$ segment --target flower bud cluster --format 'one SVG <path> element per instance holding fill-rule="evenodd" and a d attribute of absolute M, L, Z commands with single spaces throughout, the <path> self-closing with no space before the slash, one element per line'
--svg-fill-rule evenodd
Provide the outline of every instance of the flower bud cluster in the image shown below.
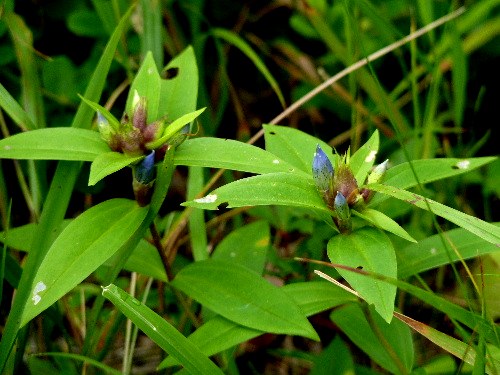
<path fill-rule="evenodd" d="M 373 193 L 367 189 L 359 189 L 357 182 L 349 165 L 349 156 L 345 155 L 338 158 L 334 168 L 328 157 L 318 144 L 313 158 L 312 169 L 313 178 L 317 189 L 327 206 L 335 213 L 334 220 L 337 227 L 341 233 L 350 233 L 352 229 L 351 216 L 351 208 L 355 207 L 360 208 L 371 199 Z M 367 183 L 373 183 L 381 181 L 387 169 L 388 159 L 386 161 L 375 167 L 371 173 L 367 176 Z"/>
<path fill-rule="evenodd" d="M 130 156 L 137 156 L 150 154 L 152 149 L 151 144 L 162 136 L 165 129 L 169 123 L 165 118 L 160 119 L 148 124 L 147 121 L 147 101 L 146 97 L 141 97 L 135 92 L 133 103 L 133 108 L 130 119 L 129 114 L 125 113 L 120 122 L 110 124 L 106 118 L 98 111 L 97 123 L 99 131 L 102 137 L 108 144 L 113 151 L 120 152 Z M 156 150 L 156 160 L 162 160 L 167 146 L 163 145 Z"/>

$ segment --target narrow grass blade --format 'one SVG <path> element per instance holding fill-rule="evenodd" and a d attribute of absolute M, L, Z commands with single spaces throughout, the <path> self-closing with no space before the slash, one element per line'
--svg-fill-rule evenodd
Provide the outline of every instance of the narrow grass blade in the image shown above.
<path fill-rule="evenodd" d="M 284 98 L 282 93 L 277 82 L 272 75 L 264 63 L 251 47 L 248 43 L 235 33 L 228 30 L 223 29 L 219 28 L 212 29 L 212 34 L 216 37 L 222 39 L 238 48 L 242 52 L 253 62 L 255 66 L 261 73 L 269 83 L 276 94 L 283 108 L 286 106 Z"/>
<path fill-rule="evenodd" d="M 189 227 L 190 239 L 193 255 L 195 261 L 203 260 L 208 258 L 208 250 L 207 246 L 208 244 L 205 220 L 205 214 L 203 210 L 193 210 L 190 216 L 188 225 Z M 189 172 L 187 194 L 187 199 L 192 199 L 196 197 L 199 192 L 204 188 L 204 171 L 202 167 L 193 166 L 189 168 Z"/>
<path fill-rule="evenodd" d="M 394 316 L 425 337 L 438 346 L 460 359 L 469 364 L 474 365 L 476 360 L 476 349 L 473 347 L 463 342 L 445 334 L 433 328 L 399 313 L 395 312 Z M 500 369 L 500 361 L 487 354 L 486 361 L 486 374 L 496 374 Z"/>
<path fill-rule="evenodd" d="M 23 131 L 35 129 L 36 127 L 26 112 L 19 104 L 10 94 L 0 82 L 0 106 L 12 119 L 18 126 Z"/>
<path fill-rule="evenodd" d="M 105 373 L 114 375 L 118 375 L 122 374 L 121 372 L 109 366 L 108 366 L 101 362 L 93 359 L 86 356 L 81 355 L 72 353 L 58 352 L 46 352 L 42 353 L 33 354 L 30 356 L 37 357 L 42 356 L 53 357 L 58 358 L 56 357 L 72 359 L 76 361 L 81 362 L 84 364 L 88 364 L 103 371 Z"/>
<path fill-rule="evenodd" d="M 222 374 L 221 370 L 201 352 L 199 348 L 185 338 L 179 331 L 158 315 L 146 306 L 116 286 L 112 284 L 103 288 L 103 296 L 111 301 L 128 318 L 151 339 L 164 350 L 178 360 L 190 373 L 203 375 L 208 374 Z"/>

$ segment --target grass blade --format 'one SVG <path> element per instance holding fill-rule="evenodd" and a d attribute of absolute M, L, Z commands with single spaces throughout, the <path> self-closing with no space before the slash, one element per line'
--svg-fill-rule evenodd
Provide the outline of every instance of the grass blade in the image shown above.
<path fill-rule="evenodd" d="M 174 357 L 192 374 L 222 374 L 222 371 L 212 362 L 191 342 L 165 320 L 139 301 L 128 294 L 116 286 L 112 284 L 103 288 L 102 295 L 108 299 L 128 318 L 165 351 Z"/>

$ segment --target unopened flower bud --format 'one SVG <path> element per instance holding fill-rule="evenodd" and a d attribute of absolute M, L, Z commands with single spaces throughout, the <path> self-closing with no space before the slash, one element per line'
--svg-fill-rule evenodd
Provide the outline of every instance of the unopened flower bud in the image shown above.
<path fill-rule="evenodd" d="M 111 126 L 108 121 L 101 113 L 101 112 L 97 111 L 97 126 L 102 138 L 107 142 L 109 143 L 113 136 L 114 132 Z"/>
<path fill-rule="evenodd" d="M 132 123 L 134 128 L 138 129 L 142 132 L 146 128 L 147 124 L 147 102 L 146 97 L 140 97 L 134 107 L 132 117 Z"/>
<path fill-rule="evenodd" d="M 312 172 L 314 181 L 317 189 L 320 194 L 327 204 L 327 205 L 331 206 L 332 202 L 331 193 L 331 188 L 332 180 L 334 173 L 334 169 L 329 159 L 322 149 L 319 145 L 317 145 L 313 160 L 312 167 Z"/>
<path fill-rule="evenodd" d="M 154 180 L 155 176 L 155 170 L 154 166 L 155 158 L 155 151 L 153 150 L 150 154 L 140 161 L 135 168 L 135 179 L 139 182 L 145 185 L 149 184 Z"/>
<path fill-rule="evenodd" d="M 349 205 L 353 205 L 356 201 L 357 196 L 359 192 L 357 183 L 355 178 L 349 166 L 346 162 L 345 157 L 342 157 L 337 164 L 335 173 L 333 181 L 333 191 L 341 192 L 346 199 Z"/>
<path fill-rule="evenodd" d="M 154 182 L 155 176 L 155 152 L 154 150 L 138 163 L 134 168 L 134 172 L 133 187 L 134 193 L 136 200 L 141 207 L 145 206 L 150 203 L 152 188 Z"/>
<path fill-rule="evenodd" d="M 387 159 L 382 163 L 376 166 L 370 174 L 368 175 L 367 180 L 367 184 L 376 183 L 380 182 L 383 178 L 388 168 L 388 164 L 389 160 Z"/>

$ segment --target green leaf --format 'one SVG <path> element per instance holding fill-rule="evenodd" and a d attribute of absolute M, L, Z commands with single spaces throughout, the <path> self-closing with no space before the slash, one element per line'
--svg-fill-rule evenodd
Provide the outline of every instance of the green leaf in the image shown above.
<path fill-rule="evenodd" d="M 385 233 L 377 229 L 369 227 L 365 227 L 347 235 L 337 235 L 331 238 L 327 245 L 327 251 L 329 259 L 332 263 L 344 265 L 354 268 L 361 267 L 365 271 L 373 272 L 393 278 L 397 277 L 397 265 L 395 253 L 393 246 L 391 242 Z M 383 282 L 379 280 L 363 276 L 356 273 L 338 268 L 337 270 L 340 274 L 361 296 L 368 304 L 373 304 L 376 310 L 382 317 L 385 321 L 390 322 L 392 318 L 392 314 L 394 310 L 394 303 L 396 292 L 396 287 Z"/>
<path fill-rule="evenodd" d="M 217 315 L 201 326 L 192 334 L 187 338 L 200 348 L 205 355 L 210 356 L 221 352 L 234 346 L 264 334 L 265 332 L 238 324 L 219 315 Z M 283 286 L 282 289 L 295 301 L 306 316 L 310 316 L 334 307 L 350 302 L 355 302 L 359 299 L 353 295 L 342 289 L 333 286 L 329 283 L 321 281 L 313 281 L 309 282 L 299 282 Z M 158 369 L 163 369 L 178 363 L 172 358 L 168 358 L 159 365 Z"/>
<path fill-rule="evenodd" d="M 367 354 L 374 361 L 392 374 L 406 374 L 410 373 L 413 366 L 413 345 L 411 331 L 407 326 L 395 318 L 390 324 L 381 319 L 377 314 L 371 314 L 371 323 L 376 326 L 373 328 L 366 318 L 361 308 L 358 304 L 350 304 L 335 310 L 331 315 L 330 318 L 349 338 L 353 342 Z"/>
<path fill-rule="evenodd" d="M 384 184 L 404 189 L 410 188 L 418 185 L 411 168 L 412 165 L 420 183 L 424 184 L 443 179 L 455 176 L 471 171 L 496 160 L 498 157 L 481 157 L 477 158 L 460 159 L 452 158 L 428 159 L 415 160 L 410 163 L 403 163 L 388 169 L 383 180 Z M 376 205 L 387 197 L 379 195 L 375 195 L 370 205 Z"/>
<path fill-rule="evenodd" d="M 24 309 L 21 321 L 22 326 L 34 317 L 47 308 L 82 281 L 109 258 L 128 241 L 130 237 L 141 224 L 147 213 L 147 208 L 139 208 L 134 201 L 123 199 L 112 199 L 95 206 L 81 214 L 66 227 L 50 248 L 35 275 L 31 290 L 31 300 Z"/>
<path fill-rule="evenodd" d="M 109 147 L 101 137 L 98 132 L 84 129 L 68 128 L 45 128 L 16 134 L 16 135 L 0 140 L 0 158 L 12 159 L 55 160 L 90 161 L 94 160 L 98 155 L 109 152 Z"/>
<path fill-rule="evenodd" d="M 87 99 L 84 97 L 80 95 L 78 95 L 82 101 L 90 107 L 96 112 L 100 112 L 102 116 L 106 119 L 112 128 L 117 132 L 120 128 L 120 123 L 111 112 L 110 112 L 104 107 L 99 104 Z"/>
<path fill-rule="evenodd" d="M 330 212 L 316 190 L 312 177 L 306 177 L 302 175 L 286 173 L 274 173 L 270 174 L 260 175 L 239 180 L 223 186 L 215 190 L 207 196 L 184 203 L 181 205 L 214 210 L 221 205 L 231 208 L 236 207 L 262 205 L 281 205 L 302 207 L 330 214 Z"/>
<path fill-rule="evenodd" d="M 212 254 L 212 259 L 233 261 L 259 274 L 262 274 L 267 257 L 267 253 L 270 242 L 270 229 L 269 225 L 265 220 L 257 221 L 234 230 L 221 241 Z"/>
<path fill-rule="evenodd" d="M 177 119 L 186 114 L 192 112 L 196 109 L 198 90 L 198 70 L 195 56 L 193 48 L 189 46 L 167 64 L 163 71 L 171 71 L 175 72 L 175 76 L 161 81 L 160 94 L 160 99 L 158 110 L 158 118 L 165 116 L 172 119 Z"/>
<path fill-rule="evenodd" d="M 88 184 L 90 186 L 94 185 L 105 177 L 142 159 L 145 156 L 129 156 L 125 154 L 117 152 L 109 152 L 98 155 L 94 160 L 91 165 Z"/>
<path fill-rule="evenodd" d="M 150 243 L 146 240 L 142 239 L 132 253 L 128 258 L 124 267 L 125 270 L 136 272 L 146 276 L 152 277 L 158 280 L 164 281 L 168 281 L 162 261 L 157 249 Z"/>
<path fill-rule="evenodd" d="M 206 109 L 204 108 L 188 113 L 178 118 L 166 127 L 162 136 L 158 139 L 148 143 L 146 145 L 148 148 L 153 149 L 160 147 L 164 144 L 177 133 L 186 125 L 191 123 L 195 119 Z"/>
<path fill-rule="evenodd" d="M 379 228 L 385 230 L 394 234 L 402 238 L 412 242 L 418 242 L 410 235 L 396 222 L 392 219 L 381 212 L 370 208 L 366 208 L 360 212 L 352 210 L 353 214 L 362 218 Z"/>
<path fill-rule="evenodd" d="M 324 142 L 308 134 L 293 128 L 284 126 L 268 125 L 263 125 L 265 132 L 265 138 L 266 150 L 277 156 L 293 166 L 305 172 L 309 175 L 311 174 L 313 157 L 318 143 L 328 156 L 333 165 L 336 165 L 337 155 L 327 151 L 333 149 Z"/>
<path fill-rule="evenodd" d="M 221 370 L 192 343 L 185 338 L 178 330 L 146 306 L 116 286 L 112 284 L 103 288 L 103 296 L 111 301 L 128 318 L 151 339 L 164 350 L 175 358 L 184 366 L 186 370 L 193 374 L 223 374 Z"/>
<path fill-rule="evenodd" d="M 256 273 L 234 262 L 209 259 L 191 264 L 180 271 L 172 282 L 173 286 L 179 289 L 211 310 L 239 324 L 262 331 L 283 334 L 299 335 L 317 340 L 318 336 L 300 309 L 287 294 L 264 279 Z"/>
<path fill-rule="evenodd" d="M 434 214 L 442 217 L 493 244 L 500 248 L 500 228 L 490 223 L 485 222 L 475 217 L 469 215 L 414 193 L 399 189 L 398 188 L 381 184 L 371 184 L 366 187 L 372 190 L 397 198 L 422 209 L 426 210 L 430 209 Z"/>
<path fill-rule="evenodd" d="M 295 168 L 283 160 L 273 154 L 255 146 L 234 140 L 208 137 L 202 137 L 187 140 L 177 147 L 174 162 L 176 165 L 199 166 L 228 169 L 253 173 L 262 174 L 280 172 L 296 172 L 303 173 Z"/>
<path fill-rule="evenodd" d="M 362 186 L 365 182 L 368 173 L 374 165 L 378 151 L 379 145 L 379 135 L 378 131 L 375 131 L 367 142 L 356 151 L 350 158 L 349 165 L 355 176 L 358 186 Z"/>
<path fill-rule="evenodd" d="M 166 115 L 166 113 L 159 113 L 159 108 L 161 97 L 161 90 L 162 80 L 160 76 L 151 51 L 148 51 L 131 85 L 127 99 L 126 106 L 126 112 L 131 120 L 133 116 L 133 110 L 134 98 L 136 94 L 140 97 L 147 97 L 147 123 L 150 123 Z"/>
<path fill-rule="evenodd" d="M 255 66 L 262 74 L 271 86 L 278 98 L 282 106 L 285 107 L 285 101 L 282 93 L 277 82 L 267 68 L 264 63 L 251 47 L 248 43 L 235 33 L 231 31 L 219 28 L 214 28 L 216 29 L 212 29 L 212 34 L 217 37 L 223 39 L 238 48 L 242 52 L 253 62 Z"/>
<path fill-rule="evenodd" d="M 440 234 L 434 235 L 420 241 L 416 244 L 410 245 L 397 252 L 398 264 L 398 274 L 400 278 L 406 278 L 412 275 L 463 259 L 470 259 L 499 251 L 498 246 L 487 242 L 466 230 L 461 228 L 457 228 L 443 233 L 446 246 L 443 245 L 443 240 Z M 500 226 L 500 223 L 495 223 L 496 226 Z"/>

